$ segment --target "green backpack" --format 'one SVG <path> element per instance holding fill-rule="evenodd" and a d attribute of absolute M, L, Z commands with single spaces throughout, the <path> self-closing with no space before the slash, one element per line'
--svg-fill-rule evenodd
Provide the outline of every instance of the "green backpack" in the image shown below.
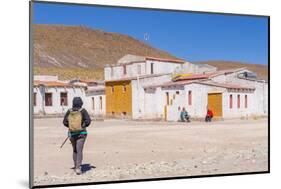
<path fill-rule="evenodd" d="M 73 132 L 77 132 L 83 130 L 82 125 L 82 114 L 81 112 L 82 108 L 77 111 L 72 110 L 74 109 L 70 109 L 70 112 L 68 117 L 69 127 L 69 131 Z"/>

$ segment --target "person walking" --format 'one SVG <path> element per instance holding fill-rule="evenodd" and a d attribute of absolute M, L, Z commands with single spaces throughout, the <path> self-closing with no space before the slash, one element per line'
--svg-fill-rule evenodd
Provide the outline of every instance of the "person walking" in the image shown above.
<path fill-rule="evenodd" d="M 90 125 L 91 121 L 90 117 L 86 109 L 82 108 L 83 102 L 81 98 L 79 97 L 74 97 L 72 103 L 72 108 L 69 109 L 66 113 L 64 117 L 63 122 L 64 126 L 68 128 L 68 135 L 72 145 L 73 151 L 74 172 L 78 175 L 82 174 L 81 165 L 82 165 L 83 155 L 83 149 L 87 135 L 88 134 L 86 128 Z"/>

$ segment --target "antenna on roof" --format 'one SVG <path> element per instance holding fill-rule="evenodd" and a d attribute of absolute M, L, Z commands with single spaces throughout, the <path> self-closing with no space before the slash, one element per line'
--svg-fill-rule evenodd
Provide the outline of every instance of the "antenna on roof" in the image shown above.
<path fill-rule="evenodd" d="M 147 41 L 148 41 L 150 36 L 148 35 L 150 34 L 146 33 L 144 35 L 144 40 Z"/>
<path fill-rule="evenodd" d="M 149 35 L 148 33 L 145 33 L 144 36 L 145 43 L 147 43 L 147 41 L 148 41 L 150 36 Z M 148 54 L 146 50 L 146 52 L 146 57 Z"/>

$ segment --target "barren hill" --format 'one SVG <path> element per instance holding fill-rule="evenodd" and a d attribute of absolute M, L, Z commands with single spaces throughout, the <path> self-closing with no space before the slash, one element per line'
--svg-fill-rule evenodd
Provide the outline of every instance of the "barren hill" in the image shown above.
<path fill-rule="evenodd" d="M 132 54 L 144 56 L 147 56 L 178 59 L 169 53 L 150 46 L 142 41 L 138 40 L 127 35 L 116 33 L 112 33 L 81 26 L 48 25 L 47 25 L 33 25 L 34 31 L 34 74 L 46 74 L 59 75 L 60 79 L 69 79 L 74 77 L 84 79 L 103 79 L 103 65 L 116 63 L 118 59 L 127 54 Z M 205 62 L 220 68 L 237 67 L 245 66 L 240 63 L 232 62 L 221 62 Z M 267 73 L 261 65 L 258 65 L 252 69 L 253 71 L 257 70 L 259 75 L 267 77 Z M 252 65 L 246 65 L 250 70 Z"/>
<path fill-rule="evenodd" d="M 35 73 L 59 74 L 64 78 L 73 77 L 77 71 L 77 77 L 91 78 L 99 72 L 99 78 L 102 74 L 100 73 L 106 64 L 113 64 L 124 55 L 128 54 L 132 54 L 168 58 L 176 58 L 168 53 L 150 46 L 139 40 L 133 38 L 127 35 L 102 31 L 80 26 L 48 25 L 34 25 L 34 59 Z M 88 73 L 82 73 L 86 69 Z"/>

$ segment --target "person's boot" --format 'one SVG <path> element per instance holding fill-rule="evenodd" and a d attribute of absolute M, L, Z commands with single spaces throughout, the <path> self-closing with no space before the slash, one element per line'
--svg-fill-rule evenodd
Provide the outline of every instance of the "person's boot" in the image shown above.
<path fill-rule="evenodd" d="M 74 169 L 76 174 L 79 175 L 83 174 L 82 173 L 81 169 L 80 168 L 76 168 Z"/>

